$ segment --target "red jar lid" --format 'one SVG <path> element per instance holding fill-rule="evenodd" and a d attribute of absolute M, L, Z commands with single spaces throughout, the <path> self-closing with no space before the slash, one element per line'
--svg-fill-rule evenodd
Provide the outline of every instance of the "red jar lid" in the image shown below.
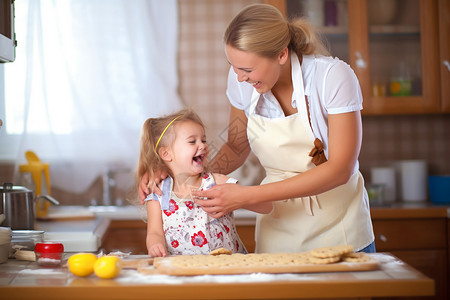
<path fill-rule="evenodd" d="M 35 252 L 42 253 L 62 253 L 64 252 L 64 248 L 62 243 L 52 242 L 43 242 L 39 243 L 36 243 L 35 248 Z"/>

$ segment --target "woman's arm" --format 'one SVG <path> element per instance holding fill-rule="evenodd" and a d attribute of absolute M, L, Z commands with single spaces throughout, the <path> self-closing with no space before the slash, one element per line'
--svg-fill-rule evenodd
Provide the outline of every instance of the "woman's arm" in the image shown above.
<path fill-rule="evenodd" d="M 227 141 L 220 149 L 216 155 L 209 164 L 209 169 L 213 172 L 223 174 L 229 174 L 241 166 L 247 158 L 250 152 L 250 148 L 247 136 L 247 118 L 244 111 L 238 109 L 231 105 L 228 128 L 228 137 Z"/>
<path fill-rule="evenodd" d="M 328 122 L 329 128 L 328 161 L 307 171 L 282 181 L 266 184 L 259 186 L 251 186 L 247 187 L 228 184 L 215 186 L 207 191 L 193 193 L 194 196 L 203 197 L 207 197 L 208 201 L 196 199 L 195 202 L 214 217 L 219 217 L 228 212 L 247 205 L 269 201 L 273 201 L 320 194 L 345 183 L 349 180 L 359 155 L 362 137 L 362 129 L 360 111 L 342 114 L 329 115 Z"/>
<path fill-rule="evenodd" d="M 161 207 L 159 201 L 154 200 L 150 200 L 146 202 L 147 208 L 147 214 L 148 218 L 147 229 L 146 243 L 149 255 L 153 257 L 167 256 L 166 243 L 163 227 Z"/>

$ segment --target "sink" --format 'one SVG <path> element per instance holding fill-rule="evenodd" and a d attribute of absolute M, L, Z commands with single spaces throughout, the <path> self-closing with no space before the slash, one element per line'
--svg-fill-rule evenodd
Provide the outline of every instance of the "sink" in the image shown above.
<path fill-rule="evenodd" d="M 53 206 L 49 207 L 48 216 L 49 219 L 62 219 L 66 216 L 67 218 L 84 217 L 106 217 L 110 219 L 128 219 L 132 220 L 137 219 L 141 219 L 145 214 L 144 205 L 142 208 L 130 205 L 126 206 L 63 206 Z"/>
<path fill-rule="evenodd" d="M 145 206 L 140 207 L 129 205 L 125 206 L 88 206 L 88 210 L 93 213 L 97 216 L 103 217 L 107 217 L 114 220 L 119 219 L 128 219 L 130 220 L 141 219 L 146 215 Z"/>

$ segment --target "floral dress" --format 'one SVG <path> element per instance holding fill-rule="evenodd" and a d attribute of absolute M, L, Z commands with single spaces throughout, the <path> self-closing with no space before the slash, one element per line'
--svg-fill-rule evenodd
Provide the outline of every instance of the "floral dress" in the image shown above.
<path fill-rule="evenodd" d="M 168 254 L 173 255 L 181 255 L 208 254 L 213 250 L 220 248 L 225 248 L 230 250 L 234 253 L 247 253 L 247 252 L 238 235 L 234 222 L 234 215 L 231 213 L 217 219 L 211 217 L 191 199 L 180 199 L 172 191 L 172 180 L 169 176 L 162 184 L 162 197 L 155 194 L 149 195 L 146 200 L 160 200 L 163 219 L 163 226 Z M 203 173 L 200 190 L 205 190 L 211 188 L 215 183 L 212 173 Z M 227 182 L 237 182 L 233 178 Z"/>

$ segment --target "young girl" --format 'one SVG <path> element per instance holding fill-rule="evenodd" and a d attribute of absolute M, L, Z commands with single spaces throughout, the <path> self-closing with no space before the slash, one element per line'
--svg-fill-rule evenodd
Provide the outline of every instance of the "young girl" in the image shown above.
<path fill-rule="evenodd" d="M 194 203 L 191 197 L 191 190 L 196 189 L 205 190 L 217 184 L 230 183 L 237 181 L 224 175 L 208 173 L 205 168 L 208 151 L 204 126 L 198 115 L 190 110 L 184 110 L 178 113 L 160 118 L 151 118 L 145 121 L 142 131 L 140 156 L 138 172 L 139 182 L 148 171 L 152 176 L 155 172 L 166 171 L 169 175 L 161 184 L 162 196 L 152 193 L 145 199 L 146 203 L 148 220 L 146 242 L 149 255 L 153 257 L 170 255 L 191 254 L 207 254 L 218 248 L 225 248 L 235 253 L 247 253 L 238 235 L 234 223 L 233 212 L 218 218 L 212 218 L 199 206 Z M 267 213 L 271 211 L 272 205 L 269 201 L 248 208 L 260 213 Z"/>

